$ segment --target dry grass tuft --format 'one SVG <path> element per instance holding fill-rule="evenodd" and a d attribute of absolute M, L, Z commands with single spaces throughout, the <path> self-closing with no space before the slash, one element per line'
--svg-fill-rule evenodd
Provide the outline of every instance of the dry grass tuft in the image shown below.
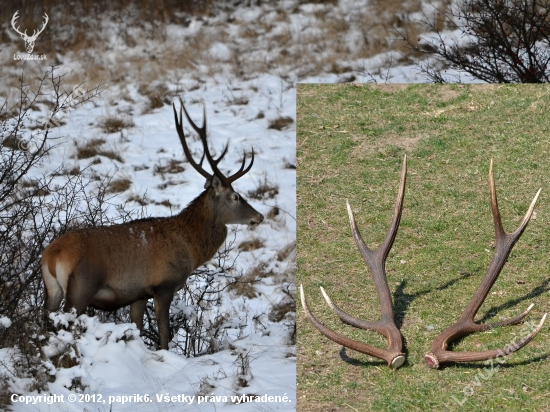
<path fill-rule="evenodd" d="M 278 217 L 280 213 L 280 209 L 276 206 L 275 206 L 271 208 L 266 215 L 266 219 L 273 220 L 277 215 Z"/>
<path fill-rule="evenodd" d="M 21 150 L 21 147 L 22 139 L 14 135 L 10 135 L 2 141 L 1 145 L 4 147 L 14 150 Z"/>
<path fill-rule="evenodd" d="M 135 202 L 139 204 L 141 206 L 146 206 L 150 204 L 152 202 L 144 195 L 132 194 L 128 199 L 129 202 Z"/>
<path fill-rule="evenodd" d="M 254 283 L 256 283 L 255 278 L 244 275 L 239 278 L 228 286 L 228 290 L 233 293 L 237 296 L 242 296 L 246 297 L 250 299 L 254 298 L 258 296 L 256 291 L 254 287 Z"/>
<path fill-rule="evenodd" d="M 79 364 L 79 359 L 80 357 L 77 345 L 76 344 L 72 344 L 67 346 L 65 350 L 59 354 L 50 358 L 53 364 L 58 368 L 62 368 L 67 369 L 75 366 Z"/>
<path fill-rule="evenodd" d="M 77 150 L 76 159 L 84 159 L 91 158 L 97 156 L 102 156 L 124 163 L 123 159 L 118 153 L 113 150 L 104 149 L 100 147 L 106 142 L 106 140 L 99 138 L 89 140 L 84 146 L 77 146 Z"/>
<path fill-rule="evenodd" d="M 164 177 L 165 174 L 174 174 L 183 172 L 185 170 L 182 165 L 183 161 L 179 161 L 174 159 L 170 159 L 167 164 L 161 165 L 163 164 L 155 164 L 153 171 L 154 175 L 160 174 Z"/>
<path fill-rule="evenodd" d="M 147 113 L 157 108 L 161 107 L 165 104 L 170 104 L 170 91 L 166 83 L 162 82 L 156 82 L 152 84 L 143 83 L 139 86 L 138 91 L 139 93 L 148 98 L 148 106 L 145 108 L 144 113 Z"/>
<path fill-rule="evenodd" d="M 244 252 L 255 250 L 264 247 L 265 243 L 264 245 L 264 241 L 258 238 L 252 238 L 254 239 L 244 241 L 239 244 L 238 247 L 241 251 L 246 251 Z"/>
<path fill-rule="evenodd" d="M 253 190 L 248 191 L 248 196 L 254 199 L 260 200 L 263 199 L 273 199 L 278 193 L 279 186 L 271 183 L 267 179 L 267 177 L 264 177 L 264 180 L 259 182 L 257 187 Z"/>
<path fill-rule="evenodd" d="M 206 396 L 210 394 L 216 387 L 210 383 L 206 377 L 202 378 L 201 377 L 199 389 L 196 394 L 196 395 L 201 396 Z"/>
<path fill-rule="evenodd" d="M 99 154 L 100 150 L 99 147 L 107 142 L 103 139 L 92 139 L 87 142 L 85 146 L 79 147 L 77 149 L 77 159 L 84 159 L 93 157 Z"/>
<path fill-rule="evenodd" d="M 64 172 L 65 175 L 76 176 L 80 175 L 81 172 L 80 167 L 79 165 L 75 165 L 75 166 L 69 169 L 66 169 Z"/>
<path fill-rule="evenodd" d="M 288 258 L 292 253 L 296 253 L 296 241 L 293 241 L 286 246 L 281 250 L 279 251 L 277 255 L 277 259 L 280 261 L 284 261 L 288 259 Z"/>
<path fill-rule="evenodd" d="M 235 281 L 228 286 L 228 290 L 232 292 L 238 296 L 244 296 L 251 299 L 258 296 L 258 295 L 253 285 L 260 279 L 275 275 L 270 269 L 268 272 L 268 264 L 265 262 L 260 262 L 259 264 L 253 267 L 245 274 L 235 279 Z"/>
<path fill-rule="evenodd" d="M 273 306 L 269 314 L 268 315 L 268 319 L 273 322 L 279 322 L 284 319 L 285 315 L 288 313 L 292 313 L 296 312 L 296 301 L 287 295 L 283 300 Z"/>
<path fill-rule="evenodd" d="M 283 116 L 276 119 L 269 121 L 269 124 L 268 129 L 282 130 L 290 125 L 294 123 L 294 121 L 291 117 Z"/>
<path fill-rule="evenodd" d="M 131 187 L 132 182 L 130 179 L 126 178 L 120 178 L 111 181 L 107 190 L 107 193 L 119 193 L 123 192 L 127 190 Z"/>
<path fill-rule="evenodd" d="M 177 205 L 172 204 L 170 201 L 170 200 L 167 199 L 160 202 L 153 202 L 157 205 L 165 206 L 166 207 L 170 209 L 175 208 L 177 208 Z"/>
<path fill-rule="evenodd" d="M 116 133 L 130 127 L 133 127 L 134 125 L 133 121 L 120 116 L 110 116 L 99 120 L 99 126 L 104 133 Z"/>
<path fill-rule="evenodd" d="M 51 193 L 48 189 L 48 187 L 41 185 L 38 180 L 34 180 L 30 179 L 32 180 L 23 180 L 22 182 L 22 186 L 25 190 L 26 188 L 27 193 L 33 196 L 47 196 Z"/>

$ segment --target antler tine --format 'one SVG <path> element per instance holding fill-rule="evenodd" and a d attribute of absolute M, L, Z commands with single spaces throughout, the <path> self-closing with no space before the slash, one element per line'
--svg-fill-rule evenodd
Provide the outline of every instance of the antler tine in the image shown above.
<path fill-rule="evenodd" d="M 206 141 L 206 109 L 204 105 L 203 107 L 203 126 L 200 128 L 193 122 L 184 106 L 183 102 L 181 98 L 179 98 L 180 102 L 181 105 L 188 121 L 193 128 L 199 135 L 201 139 L 202 140 Z"/>
<path fill-rule="evenodd" d="M 405 359 L 404 354 L 400 353 L 399 356 L 391 356 L 387 350 L 381 349 L 371 345 L 356 341 L 336 333 L 325 326 L 314 317 L 307 304 L 302 284 L 300 286 L 301 302 L 307 317 L 316 329 L 320 331 L 324 335 L 331 340 L 337 343 L 354 350 L 387 361 L 389 366 L 396 369 L 402 365 Z"/>
<path fill-rule="evenodd" d="M 380 302 L 382 315 L 380 320 L 376 322 L 370 322 L 355 318 L 343 311 L 333 303 L 323 288 L 320 289 L 322 293 L 332 310 L 338 315 L 342 322 L 355 327 L 376 331 L 388 339 L 388 349 L 377 348 L 348 338 L 335 333 L 314 318 L 306 304 L 302 289 L 302 303 L 307 316 L 315 327 L 322 333 L 330 339 L 349 348 L 387 361 L 388 365 L 394 368 L 400 367 L 405 361 L 405 355 L 402 351 L 403 347 L 402 336 L 393 319 L 393 308 L 389 289 L 386 278 L 385 261 L 396 235 L 402 211 L 407 168 L 405 155 L 404 158 L 399 191 L 391 224 L 385 239 L 378 249 L 372 250 L 366 246 L 357 227 L 353 212 L 347 201 L 347 209 L 352 232 L 355 242 L 371 273 Z"/>
<path fill-rule="evenodd" d="M 518 343 L 503 349 L 489 350 L 478 352 L 457 352 L 447 351 L 448 344 L 461 337 L 478 332 L 502 326 L 507 326 L 519 323 L 524 319 L 532 308 L 533 303 L 521 314 L 513 318 L 491 324 L 475 324 L 474 318 L 500 273 L 513 247 L 524 231 L 531 218 L 534 208 L 540 194 L 541 188 L 536 194 L 523 220 L 517 229 L 512 233 L 506 233 L 503 228 L 497 200 L 493 171 L 493 161 L 491 160 L 489 175 L 491 203 L 495 232 L 495 249 L 492 261 L 481 283 L 470 302 L 464 310 L 458 321 L 452 326 L 441 332 L 433 341 L 430 351 L 425 356 L 426 363 L 433 368 L 438 368 L 441 363 L 448 362 L 463 362 L 485 360 L 499 356 L 508 355 L 520 349 L 529 343 L 541 329 L 546 318 L 546 313 L 539 324 L 531 333 Z"/>
<path fill-rule="evenodd" d="M 243 160 L 241 166 L 238 171 L 234 174 L 230 176 L 227 177 L 227 178 L 229 182 L 233 182 L 246 174 L 251 168 L 254 162 L 254 149 L 252 148 L 251 158 L 251 162 L 250 163 L 246 169 L 244 169 L 246 158 L 246 154 L 243 150 Z"/>
<path fill-rule="evenodd" d="M 228 143 L 226 146 L 221 155 L 218 159 L 214 159 L 211 155 L 209 151 L 207 142 L 206 125 L 206 109 L 203 105 L 203 126 L 199 128 L 192 120 L 189 115 L 183 104 L 181 97 L 180 102 L 187 119 L 193 128 L 199 135 L 201 141 L 203 145 L 204 153 L 211 167 L 213 172 L 220 180 L 225 186 L 231 186 L 231 181 L 218 169 L 217 165 L 225 155 L 228 149 Z"/>
<path fill-rule="evenodd" d="M 391 224 L 384 242 L 380 245 L 379 249 L 383 251 L 382 253 L 385 260 L 392 246 L 395 239 L 400 222 L 402 212 L 405 189 L 407 168 L 407 158 L 405 154 L 404 158 L 400 180 L 400 184 Z"/>
<path fill-rule="evenodd" d="M 227 142 L 222 153 L 218 158 L 219 159 L 214 159 L 214 163 L 217 165 L 223 158 L 227 152 L 228 151 L 229 143 L 230 142 Z"/>
<path fill-rule="evenodd" d="M 444 351 L 440 351 L 436 355 L 433 350 L 425 355 L 425 359 L 429 367 L 436 369 L 442 364 L 448 362 L 467 362 L 480 361 L 507 356 L 518 351 L 529 343 L 538 333 L 544 324 L 547 314 L 546 312 L 536 327 L 526 336 L 518 342 L 513 342 L 502 348 L 477 352 L 470 352 L 466 351 L 460 352 Z M 470 334 L 479 331 L 475 330 L 465 334 Z M 466 336 L 464 334 L 460 336 Z"/>
<path fill-rule="evenodd" d="M 201 175 L 207 179 L 211 179 L 212 175 L 207 172 L 202 168 L 202 163 L 205 155 L 204 152 L 200 162 L 197 164 L 194 160 L 187 145 L 182 125 L 182 111 L 183 103 L 180 109 L 179 120 L 176 108 L 173 102 L 173 106 L 175 121 L 176 129 L 182 145 L 185 155 L 190 163 Z"/>

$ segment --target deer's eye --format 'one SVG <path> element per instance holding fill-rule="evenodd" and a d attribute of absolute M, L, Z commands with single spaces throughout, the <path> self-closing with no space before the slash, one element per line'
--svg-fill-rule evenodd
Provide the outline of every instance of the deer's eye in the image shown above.
<path fill-rule="evenodd" d="M 233 193 L 232 198 L 234 202 L 240 201 L 239 200 L 239 195 L 237 193 Z"/>

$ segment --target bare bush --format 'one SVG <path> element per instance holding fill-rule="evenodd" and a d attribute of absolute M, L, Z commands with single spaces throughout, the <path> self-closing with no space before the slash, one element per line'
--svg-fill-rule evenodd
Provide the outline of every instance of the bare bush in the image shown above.
<path fill-rule="evenodd" d="M 419 39 L 409 33 L 399 31 L 413 51 L 437 57 L 444 63 L 439 65 L 429 60 L 420 64 L 420 68 L 433 82 L 445 82 L 442 71 L 446 67 L 465 72 L 480 80 L 493 83 L 547 83 L 550 79 L 550 69 L 548 65 L 550 58 L 550 0 L 465 0 L 444 11 L 437 10 L 435 19 L 424 14 L 424 22 L 435 35 L 426 39 Z M 459 39 L 451 40 L 444 30 L 450 28 L 441 23 L 442 19 L 449 22 L 451 26 L 457 25 L 462 34 Z"/>
<path fill-rule="evenodd" d="M 55 344 L 57 326 L 49 324 L 47 331 L 43 306 L 44 298 L 40 259 L 43 248 L 53 240 L 67 231 L 79 228 L 125 222 L 136 217 L 136 213 L 126 211 L 123 206 L 114 205 L 108 195 L 115 183 L 110 176 L 99 181 L 86 177 L 86 170 L 66 174 L 67 167 L 63 164 L 51 172 L 38 172 L 40 164 L 52 155 L 57 142 L 50 137 L 50 125 L 57 124 L 56 116 L 99 95 L 101 86 L 78 93 L 63 91 L 62 76 L 56 75 L 56 68 L 51 68 L 34 88 L 20 80 L 18 102 L 11 105 L 6 100 L 0 108 L 0 115 L 3 120 L 0 126 L 0 277 L 0 316 L 3 320 L 0 347 L 13 348 L 11 361 L 0 374 L 0 408 L 8 404 L 9 380 L 26 379 L 28 391 L 45 390 L 48 383 L 55 378 L 56 368 L 71 367 L 79 362 L 77 347 L 62 347 L 58 353 L 45 353 L 44 348 Z M 176 336 L 176 351 L 187 356 L 196 356 L 217 351 L 224 347 L 227 328 L 235 327 L 235 321 L 220 309 L 222 292 L 229 283 L 226 278 L 234 263 L 228 256 L 234 242 L 234 238 L 225 250 L 218 252 L 213 269 L 199 268 L 172 302 L 170 323 L 172 336 Z M 159 341 L 152 303 L 149 302 L 142 337 L 149 346 L 158 347 Z M 39 127 L 31 124 L 30 107 L 43 104 L 46 99 L 52 110 Z M 129 323 L 129 309 L 125 308 L 114 313 L 101 312 L 104 319 Z M 100 311 L 89 308 L 87 314 L 93 315 Z"/>
<path fill-rule="evenodd" d="M 56 141 L 50 137 L 50 129 L 59 123 L 58 118 L 64 113 L 98 96 L 101 92 L 101 84 L 92 89 L 81 88 L 64 91 L 63 76 L 56 73 L 56 68 L 52 67 L 36 84 L 26 84 L 22 75 L 18 87 L 18 100 L 12 103 L 6 99 L 0 107 L 0 117 L 4 119 L 0 128 L 0 259 L 0 317 L 7 317 L 11 324 L 1 335 L 0 347 L 14 347 L 12 367 L 4 377 L 29 378 L 29 391 L 43 389 L 50 378 L 50 368 L 43 362 L 41 350 L 45 333 L 45 324 L 42 320 L 43 291 L 40 258 L 43 248 L 54 238 L 67 231 L 78 227 L 109 223 L 106 212 L 110 205 L 105 195 L 109 178 L 96 182 L 88 180 L 80 173 L 73 174 L 63 173 L 64 166 L 60 165 L 55 171 L 41 173 L 39 167 L 49 157 L 56 146 Z M 32 122 L 31 111 L 39 105 L 50 109 L 48 116 L 40 122 Z M 121 209 L 118 220 L 128 218 L 129 214 Z"/>

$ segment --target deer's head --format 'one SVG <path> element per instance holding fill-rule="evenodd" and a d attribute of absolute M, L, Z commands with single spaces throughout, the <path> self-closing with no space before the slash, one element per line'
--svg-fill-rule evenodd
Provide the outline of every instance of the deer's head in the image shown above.
<path fill-rule="evenodd" d="M 217 165 L 227 153 L 228 145 L 226 145 L 221 155 L 215 160 L 208 149 L 206 133 L 206 113 L 204 108 L 203 115 L 203 123 L 202 127 L 198 127 L 190 118 L 183 104 L 183 100 L 179 99 L 181 104 L 180 108 L 179 119 L 175 106 L 173 104 L 176 127 L 185 155 L 190 163 L 200 174 L 206 178 L 205 189 L 211 189 L 211 195 L 215 198 L 214 205 L 216 216 L 226 224 L 237 224 L 258 225 L 264 220 L 264 216 L 258 212 L 238 193 L 232 187 L 232 183 L 250 171 L 254 161 L 254 151 L 252 150 L 251 160 L 249 165 L 245 169 L 246 159 L 246 154 L 243 154 L 243 159 L 240 169 L 232 175 L 226 176 L 220 171 Z M 182 110 L 193 128 L 198 134 L 203 145 L 204 153 L 199 163 L 195 162 L 186 143 L 182 125 Z M 213 173 L 207 172 L 202 166 L 205 156 Z"/>

